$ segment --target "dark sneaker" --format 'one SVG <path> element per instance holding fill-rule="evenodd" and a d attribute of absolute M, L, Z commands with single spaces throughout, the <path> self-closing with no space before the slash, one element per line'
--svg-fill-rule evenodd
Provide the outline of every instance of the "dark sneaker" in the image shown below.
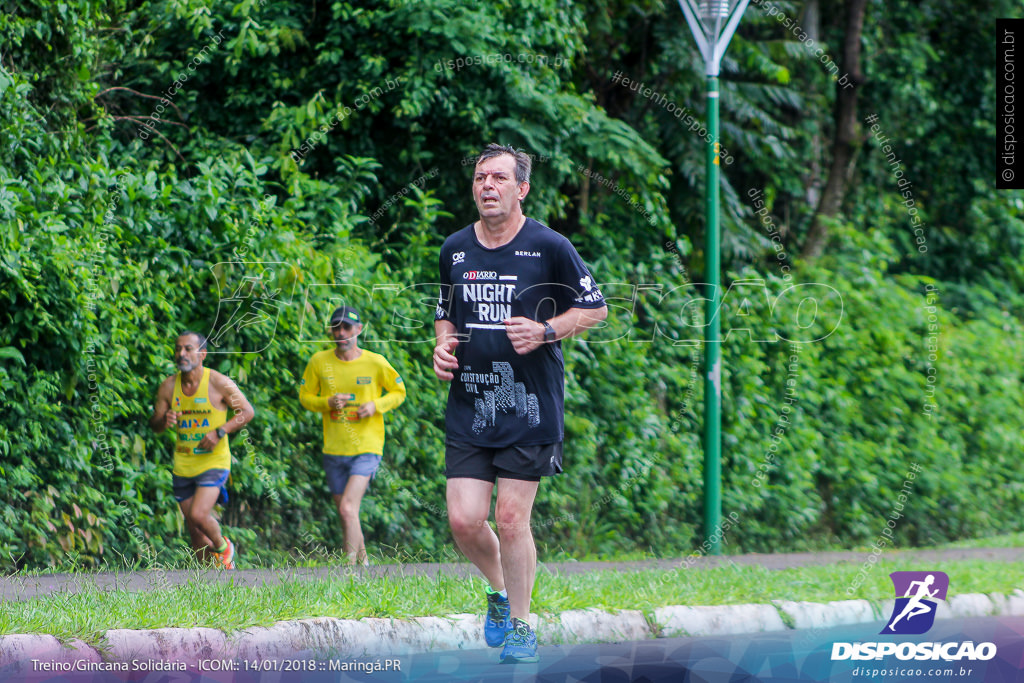
<path fill-rule="evenodd" d="M 510 607 L 508 599 L 497 592 L 488 589 L 487 596 L 488 604 L 484 624 L 484 636 L 486 643 L 489 647 L 501 647 L 505 641 L 506 636 L 512 627 L 509 621 Z"/>
<path fill-rule="evenodd" d="M 508 633 L 500 658 L 501 663 L 515 663 L 519 662 L 530 663 L 540 661 L 537 652 L 537 640 L 535 631 L 525 622 L 513 617 L 512 621 L 513 627 Z"/>

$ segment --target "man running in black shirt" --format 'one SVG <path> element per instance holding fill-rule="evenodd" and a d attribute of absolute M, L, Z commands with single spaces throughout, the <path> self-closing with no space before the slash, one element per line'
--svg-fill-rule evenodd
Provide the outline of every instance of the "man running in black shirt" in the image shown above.
<path fill-rule="evenodd" d="M 606 319 L 607 306 L 591 275 L 568 239 L 522 213 L 521 202 L 529 193 L 531 162 L 525 152 L 491 143 L 477 159 L 472 188 L 480 219 L 447 238 L 440 252 L 441 289 L 435 323 L 434 371 L 440 380 L 451 381 L 446 412 L 446 455 L 447 503 L 450 523 L 457 545 L 489 581 L 484 636 L 489 647 L 504 645 L 500 661 L 537 661 L 537 637 L 527 622 L 536 568 L 536 551 L 530 525 L 532 508 L 541 477 L 562 472 L 564 370 L 560 340 L 580 333 Z M 488 523 L 492 492 L 497 481 L 496 535 Z"/>

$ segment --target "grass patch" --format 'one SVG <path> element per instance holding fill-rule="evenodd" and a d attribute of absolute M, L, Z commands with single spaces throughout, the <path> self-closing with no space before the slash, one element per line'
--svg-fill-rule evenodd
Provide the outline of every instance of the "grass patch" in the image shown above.
<path fill-rule="evenodd" d="M 254 588 L 204 582 L 199 576 L 171 590 L 133 592 L 92 588 L 85 573 L 82 591 L 0 604 L 0 633 L 47 633 L 62 639 L 78 638 L 99 645 L 103 632 L 111 628 L 212 627 L 229 633 L 255 626 L 268 626 L 276 621 L 328 616 L 349 619 L 368 617 L 404 617 L 483 612 L 483 581 L 442 576 L 434 577 L 370 578 L 361 573 L 342 570 L 332 578 L 302 579 L 282 573 L 282 582 Z M 789 600 L 825 602 L 861 597 L 876 602 L 892 598 L 890 571 L 928 569 L 913 561 L 883 558 L 854 591 L 848 591 L 859 575 L 862 565 L 852 563 L 772 571 L 762 567 L 733 565 L 704 570 L 605 572 L 559 575 L 540 570 L 532 604 L 533 611 L 544 614 L 594 607 L 611 611 L 629 609 L 649 612 L 668 605 L 724 605 Z M 950 575 L 950 594 L 1010 592 L 1023 586 L 1024 563 L 990 563 L 975 560 L 942 563 L 941 569 Z"/>
<path fill-rule="evenodd" d="M 939 548 L 1017 548 L 1024 547 L 1024 532 L 1009 534 L 978 539 L 968 539 L 959 541 L 942 546 Z"/>

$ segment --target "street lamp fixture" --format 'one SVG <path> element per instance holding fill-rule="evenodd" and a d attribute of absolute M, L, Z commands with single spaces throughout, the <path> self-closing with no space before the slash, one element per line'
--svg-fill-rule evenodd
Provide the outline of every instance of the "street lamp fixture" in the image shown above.
<path fill-rule="evenodd" d="M 678 0 L 706 64 L 708 77 L 718 76 L 722 56 L 750 0 L 701 0 L 697 3 L 693 0 Z"/>

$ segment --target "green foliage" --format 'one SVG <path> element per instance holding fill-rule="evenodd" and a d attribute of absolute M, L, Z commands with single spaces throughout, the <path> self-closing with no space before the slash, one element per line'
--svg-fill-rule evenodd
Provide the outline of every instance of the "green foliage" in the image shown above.
<path fill-rule="evenodd" d="M 533 521 L 544 553 L 688 552 L 702 540 L 703 310 L 700 288 L 704 142 L 664 106 L 610 81 L 619 70 L 704 121 L 702 72 L 678 9 L 669 2 L 500 2 L 485 9 L 450 0 L 353 3 L 160 0 L 102 9 L 85 0 L 52 6 L 19 1 L 0 26 L 11 39 L 0 64 L 0 473 L 0 567 L 88 566 L 123 555 L 132 566 L 180 561 L 183 527 L 170 490 L 170 436 L 154 436 L 146 425 L 158 382 L 171 373 L 170 347 L 181 328 L 211 332 L 210 366 L 235 378 L 257 410 L 256 420 L 233 439 L 232 500 L 222 518 L 246 557 L 277 558 L 341 545 L 341 533 L 319 466 L 320 422 L 297 402 L 297 383 L 307 359 L 322 347 L 323 317 L 342 300 L 368 312 L 363 346 L 384 354 L 406 379 L 410 399 L 389 417 L 385 463 L 363 507 L 369 543 L 434 557 L 451 541 L 444 510 L 443 387 L 430 368 L 437 251 L 445 236 L 475 218 L 467 192 L 473 153 L 492 138 L 526 147 L 536 156 L 527 212 L 570 236 L 610 297 L 607 325 L 566 344 L 566 474 L 542 485 Z M 723 142 L 737 161 L 722 166 L 727 293 L 723 310 L 724 510 L 739 520 L 725 541 L 729 550 L 769 550 L 874 543 L 897 503 L 903 506 L 893 538 L 902 545 L 1021 530 L 1020 520 L 997 511 L 1019 507 L 1024 494 L 1016 476 L 1022 340 L 1022 202 L 997 196 L 981 181 L 961 182 L 978 169 L 971 125 L 989 135 L 989 123 L 965 122 L 942 144 L 974 151 L 941 167 L 944 149 L 925 142 L 967 110 L 939 101 L 946 85 L 879 74 L 864 96 L 904 143 L 921 216 L 929 220 L 925 253 L 907 226 L 907 208 L 871 141 L 861 160 L 875 159 L 862 176 L 827 256 L 809 268 L 785 254 L 811 209 L 833 94 L 829 76 L 775 19 L 752 11 L 723 65 Z M 933 65 L 947 34 L 931 33 L 924 47 L 899 38 L 901 63 Z M 774 244 L 749 203 L 749 189 L 759 188 L 783 238 Z M 865 30 L 872 46 L 911 30 L 897 22 Z M 925 12 L 931 27 L 949 19 L 948 2 L 935 15 L 902 4 L 909 18 Z M 912 463 L 922 467 L 905 502 L 897 500 Z M 898 73 L 889 56 L 872 52 L 871 67 Z M 836 26 L 826 24 L 821 41 L 836 54 Z M 975 236 L 960 262 L 950 256 L 967 233 Z M 981 75 L 963 91 L 973 98 L 988 87 Z M 257 324 L 237 324 L 245 311 L 256 314 Z"/>
<path fill-rule="evenodd" d="M 974 58 L 994 45 L 994 19 L 1013 15 L 1020 5 L 1010 0 L 965 6 L 953 0 L 941 0 L 924 6 L 917 2 L 873 3 L 869 12 L 883 13 L 890 19 L 867 24 L 863 43 L 869 64 L 861 115 L 876 114 L 881 135 L 890 142 L 917 209 L 923 213 L 927 253 L 908 248 L 899 268 L 924 272 L 936 278 L 988 286 L 990 277 L 1011 283 L 1015 291 L 1020 291 L 1020 266 L 1024 252 L 1024 192 L 995 190 L 991 150 L 996 149 L 995 109 L 996 93 L 995 72 Z M 896 166 L 881 153 L 866 124 L 862 181 L 849 199 L 849 216 L 860 225 L 875 225 L 881 213 L 893 218 L 887 233 L 902 244 L 908 241 L 907 208 L 889 212 L 888 198 L 905 201 L 896 188 Z M 949 30 L 952 25 L 963 26 L 964 30 Z M 927 78 L 912 77 L 921 73 L 932 74 Z"/>

